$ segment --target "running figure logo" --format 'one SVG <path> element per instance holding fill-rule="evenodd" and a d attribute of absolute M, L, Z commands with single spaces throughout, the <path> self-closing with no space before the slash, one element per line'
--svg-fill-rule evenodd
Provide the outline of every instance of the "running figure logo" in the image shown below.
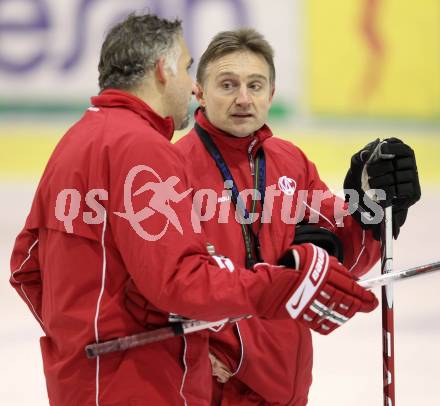
<path fill-rule="evenodd" d="M 191 188 L 182 193 L 178 194 L 174 188 L 180 180 L 175 176 L 171 176 L 163 182 L 160 177 L 153 169 L 145 165 L 137 165 L 131 169 L 127 175 L 124 185 L 124 201 L 125 213 L 115 212 L 115 214 L 127 220 L 139 236 L 148 241 L 156 241 L 162 237 L 167 230 L 170 223 L 176 228 L 179 233 L 183 235 L 183 231 L 177 215 L 173 208 L 169 204 L 170 201 L 176 203 L 184 199 L 192 190 Z M 144 220 L 156 214 L 161 214 L 167 219 L 164 228 L 157 234 L 150 234 L 139 224 Z M 132 198 L 141 194 L 147 191 L 152 191 L 153 195 L 149 201 L 148 206 L 135 213 L 133 206 Z M 157 181 L 151 181 L 146 183 L 132 194 L 133 183 L 137 175 L 143 171 L 152 174 Z"/>
<path fill-rule="evenodd" d="M 289 196 L 291 196 L 295 193 L 296 187 L 296 181 L 286 176 L 283 176 L 279 178 L 278 182 L 278 186 L 281 191 L 285 194 Z"/>

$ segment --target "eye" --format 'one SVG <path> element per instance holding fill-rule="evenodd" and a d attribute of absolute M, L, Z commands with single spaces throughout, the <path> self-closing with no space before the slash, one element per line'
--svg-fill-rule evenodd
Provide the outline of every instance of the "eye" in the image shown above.
<path fill-rule="evenodd" d="M 234 84 L 230 81 L 223 81 L 221 84 L 222 89 L 227 90 L 229 90 L 233 88 Z"/>
<path fill-rule="evenodd" d="M 249 88 L 255 91 L 257 91 L 261 90 L 262 86 L 262 84 L 258 82 L 254 82 L 249 85 Z"/>

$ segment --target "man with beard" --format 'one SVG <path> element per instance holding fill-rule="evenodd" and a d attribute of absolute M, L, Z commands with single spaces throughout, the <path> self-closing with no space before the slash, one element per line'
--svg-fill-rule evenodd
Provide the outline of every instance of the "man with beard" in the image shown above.
<path fill-rule="evenodd" d="M 124 306 L 127 279 L 132 280 L 150 309 L 149 327 L 166 324 L 170 313 L 177 313 L 186 317 L 211 321 L 245 315 L 281 319 L 296 318 L 312 328 L 319 328 L 318 319 L 311 314 L 310 307 L 320 293 L 354 304 L 344 312 L 344 322 L 359 311 L 368 312 L 378 305 L 374 295 L 357 285 L 337 261 L 315 248 L 322 260 L 318 263 L 301 251 L 301 263 L 293 263 L 298 251 L 287 246 L 286 255 L 295 270 L 263 264 L 254 267 L 252 272 L 237 266 L 221 257 L 208 255 L 204 238 L 193 232 L 191 221 L 190 185 L 183 165 L 184 157 L 170 142 L 174 128 L 183 128 L 187 122 L 187 112 L 193 86 L 188 70 L 192 60 L 182 35 L 181 22 L 165 20 L 149 14 L 130 16 L 110 30 L 102 46 L 99 67 L 100 94 L 91 99 L 91 105 L 80 120 L 63 136 L 50 158 L 39 184 L 25 227 L 17 238 L 11 258 L 11 283 L 40 324 L 44 334 L 40 341 L 49 400 L 51 405 L 139 405 L 186 404 L 209 405 L 211 396 L 211 383 L 207 333 L 202 333 L 173 339 L 124 352 L 87 359 L 84 349 L 86 345 L 143 331 Z M 296 301 L 296 292 L 303 292 L 306 286 L 308 294 Z M 310 269 L 318 278 L 318 283 L 312 284 Z M 327 321 L 330 331 L 339 326 Z"/>

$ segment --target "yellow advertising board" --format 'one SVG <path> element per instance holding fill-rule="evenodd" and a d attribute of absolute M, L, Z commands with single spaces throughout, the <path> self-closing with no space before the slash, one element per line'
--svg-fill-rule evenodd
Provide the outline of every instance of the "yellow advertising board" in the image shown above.
<path fill-rule="evenodd" d="M 440 0 L 434 0 L 310 0 L 305 2 L 307 15 L 306 35 L 308 98 L 308 103 L 311 113 L 329 115 L 374 116 L 400 118 L 435 119 L 440 117 Z"/>

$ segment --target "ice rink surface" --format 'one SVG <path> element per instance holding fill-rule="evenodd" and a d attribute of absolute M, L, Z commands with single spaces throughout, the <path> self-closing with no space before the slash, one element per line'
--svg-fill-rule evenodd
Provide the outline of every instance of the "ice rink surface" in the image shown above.
<path fill-rule="evenodd" d="M 9 258 L 14 239 L 22 226 L 29 209 L 36 183 L 23 183 L 1 182 L 0 187 L 0 225 L 0 255 L 2 274 L 0 286 L 1 331 L 0 340 L 1 375 L 0 380 L 0 406 L 39 406 L 48 405 L 38 341 L 41 331 L 25 305 L 8 283 L 9 273 Z M 440 406 L 440 273 L 401 282 L 395 286 L 396 374 L 397 406 Z M 346 326 L 327 337 L 314 335 L 315 353 L 314 381 L 311 389 L 309 406 L 367 406 L 382 405 L 381 313 L 379 309 L 372 314 L 358 316 Z M 440 199 L 439 188 L 424 188 L 422 200 L 412 209 L 399 239 L 394 245 L 395 265 L 396 270 L 434 261 L 440 259 L 439 239 L 440 221 L 438 214 Z"/>

